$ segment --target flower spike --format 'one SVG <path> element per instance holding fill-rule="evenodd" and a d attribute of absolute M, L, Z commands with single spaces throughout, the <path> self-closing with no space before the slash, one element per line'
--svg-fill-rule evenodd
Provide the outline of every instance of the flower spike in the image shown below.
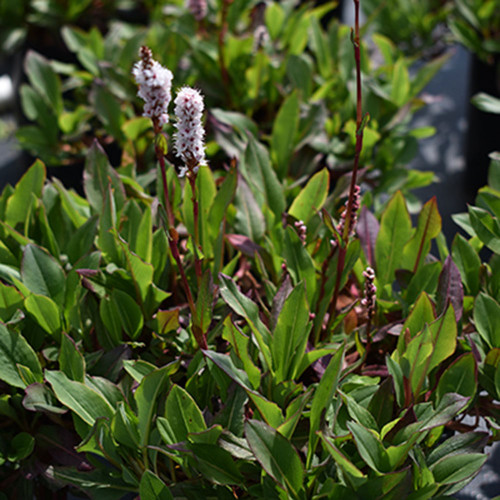
<path fill-rule="evenodd" d="M 168 122 L 168 108 L 171 98 L 171 88 L 173 76 L 172 72 L 153 59 L 151 50 L 144 45 L 140 50 L 140 54 L 141 60 L 134 65 L 132 72 L 139 87 L 138 94 L 145 102 L 143 115 L 152 119 L 154 126 L 157 131 Z"/>
<path fill-rule="evenodd" d="M 178 130 L 174 135 L 176 155 L 184 161 L 185 166 L 181 168 L 180 176 L 184 175 L 189 171 L 196 173 L 200 165 L 206 165 L 204 143 L 203 141 L 205 133 L 201 121 L 204 105 L 203 98 L 200 92 L 195 89 L 188 87 L 183 87 L 179 91 L 175 100 L 175 113 L 177 120 L 175 126 Z"/>

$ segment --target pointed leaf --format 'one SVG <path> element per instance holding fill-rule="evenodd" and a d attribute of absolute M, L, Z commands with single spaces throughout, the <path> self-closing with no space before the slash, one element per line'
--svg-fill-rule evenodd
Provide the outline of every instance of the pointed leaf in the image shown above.
<path fill-rule="evenodd" d="M 398 191 L 391 199 L 383 213 L 375 247 L 375 260 L 377 264 L 376 274 L 379 282 L 382 286 L 393 281 L 395 270 L 401 265 L 403 250 L 412 233 L 411 222 L 410 218 L 403 195 Z"/>
<path fill-rule="evenodd" d="M 245 436 L 250 447 L 254 455 L 265 471 L 284 489 L 294 498 L 298 498 L 303 488 L 304 470 L 303 465 L 296 451 L 290 443 L 283 436 L 263 422 L 255 420 L 248 420 L 245 425 Z"/>
<path fill-rule="evenodd" d="M 47 371 L 45 373 L 45 377 L 48 383 L 50 383 L 59 401 L 78 415 L 83 421 L 92 426 L 99 417 L 107 417 L 110 421 L 114 414 L 114 410 L 102 395 L 96 391 L 88 387 L 82 383 L 70 380 L 63 372 L 57 371 Z"/>
<path fill-rule="evenodd" d="M 328 170 L 325 168 L 312 176 L 296 198 L 294 200 L 288 212 L 291 215 L 307 224 L 313 215 L 321 210 L 327 196 L 329 188 L 329 175 Z"/>
<path fill-rule="evenodd" d="M 23 380 L 20 375 L 16 365 L 19 363 L 27 367 L 37 376 L 42 376 L 42 369 L 35 352 L 23 336 L 17 332 L 9 330 L 5 325 L 0 323 L 0 379 L 6 382 L 13 387 L 25 388 L 27 384 Z"/>
<path fill-rule="evenodd" d="M 411 269 L 415 274 L 422 264 L 430 249 L 431 240 L 439 235 L 441 231 L 441 218 L 437 206 L 436 198 L 434 197 L 426 203 L 422 209 L 419 215 L 416 231 L 412 238 L 405 246 L 403 250 L 403 262 L 402 266 L 406 269 Z"/>
<path fill-rule="evenodd" d="M 139 495 L 142 500 L 172 500 L 174 498 L 166 485 L 157 475 L 147 469 L 142 475 L 139 486 Z"/>

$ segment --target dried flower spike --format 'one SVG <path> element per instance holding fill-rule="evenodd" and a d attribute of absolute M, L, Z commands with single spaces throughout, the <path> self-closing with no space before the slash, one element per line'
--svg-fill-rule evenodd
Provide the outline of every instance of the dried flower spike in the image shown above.
<path fill-rule="evenodd" d="M 206 0 L 187 0 L 187 6 L 189 10 L 194 17 L 198 22 L 205 18 L 208 10 L 208 8 Z"/>
<path fill-rule="evenodd" d="M 352 210 L 351 215 L 349 219 L 349 228 L 348 235 L 351 236 L 354 234 L 356 228 L 357 220 L 357 213 L 359 209 L 360 205 L 360 195 L 361 189 L 359 185 L 356 185 L 354 189 L 354 196 L 352 204 Z M 348 202 L 346 202 L 346 206 L 341 215 L 337 230 L 341 236 L 344 232 L 344 228 L 347 215 L 347 210 Z"/>
<path fill-rule="evenodd" d="M 301 240 L 303 244 L 305 244 L 307 235 L 307 227 L 303 221 L 299 220 L 294 223 L 294 225 Z"/>
<path fill-rule="evenodd" d="M 141 60 L 134 65 L 132 72 L 139 87 L 138 94 L 145 102 L 143 116 L 150 117 L 153 121 L 155 129 L 159 129 L 168 122 L 168 108 L 171 98 L 171 87 L 173 76 L 171 71 L 161 65 L 153 59 L 151 50 L 144 45 L 140 50 L 140 54 Z"/>
<path fill-rule="evenodd" d="M 175 113 L 177 120 L 175 126 L 178 131 L 174 134 L 175 148 L 178 156 L 184 161 L 185 165 L 181 170 L 180 176 L 184 175 L 189 171 L 196 173 L 200 165 L 206 165 L 204 145 L 204 130 L 201 121 L 204 105 L 203 98 L 200 92 L 190 87 L 183 87 L 179 91 L 175 100 Z"/>
<path fill-rule="evenodd" d="M 371 267 L 367 267 L 363 274 L 366 279 L 365 284 L 365 292 L 364 297 L 361 301 L 361 303 L 367 310 L 368 316 L 370 320 L 373 316 L 375 308 L 376 287 L 374 283 L 375 276 L 375 272 Z"/>

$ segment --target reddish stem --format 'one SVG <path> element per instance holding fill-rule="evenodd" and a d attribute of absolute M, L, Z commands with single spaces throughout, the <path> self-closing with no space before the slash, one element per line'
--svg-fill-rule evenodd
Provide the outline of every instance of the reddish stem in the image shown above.
<path fill-rule="evenodd" d="M 328 323 L 327 332 L 331 327 L 336 315 L 336 305 L 340 291 L 340 283 L 345 264 L 345 260 L 352 223 L 353 209 L 359 164 L 363 141 L 362 91 L 361 70 L 360 42 L 359 27 L 359 10 L 360 0 L 353 0 L 355 9 L 355 21 L 353 42 L 356 70 L 356 84 L 357 88 L 356 97 L 356 136 L 355 153 L 348 200 L 346 207 L 345 222 L 339 245 L 339 254 L 338 258 L 336 282 L 333 296 L 329 311 L 330 315 Z"/>

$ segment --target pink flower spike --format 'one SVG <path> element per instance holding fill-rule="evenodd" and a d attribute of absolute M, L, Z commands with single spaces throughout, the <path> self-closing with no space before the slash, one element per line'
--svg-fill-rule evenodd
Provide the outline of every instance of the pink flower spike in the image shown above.
<path fill-rule="evenodd" d="M 175 126 L 178 131 L 174 134 L 175 148 L 178 157 L 182 158 L 187 168 L 195 173 L 200 165 L 206 165 L 204 142 L 203 143 L 205 133 L 201 122 L 204 106 L 203 98 L 200 92 L 195 89 L 188 87 L 183 87 L 179 91 L 175 100 L 175 113 L 177 120 Z"/>
<path fill-rule="evenodd" d="M 172 72 L 168 69 L 162 66 L 152 58 L 152 52 L 148 47 L 144 46 L 140 48 L 140 54 L 141 60 L 134 65 L 132 72 L 139 87 L 138 94 L 145 102 L 143 116 L 150 117 L 153 121 L 155 127 L 163 127 L 168 121 L 168 108 L 171 98 L 171 88 L 173 76 Z"/>

